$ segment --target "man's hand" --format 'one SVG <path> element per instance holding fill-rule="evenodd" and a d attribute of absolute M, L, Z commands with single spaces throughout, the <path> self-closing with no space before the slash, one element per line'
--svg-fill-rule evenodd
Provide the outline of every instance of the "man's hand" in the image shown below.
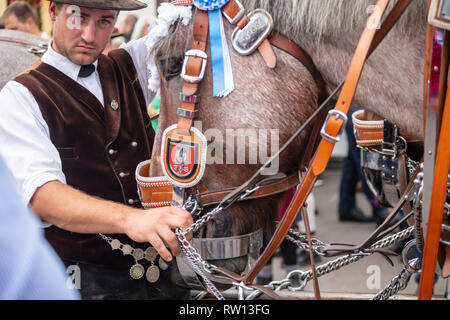
<path fill-rule="evenodd" d="M 143 243 L 148 242 L 155 248 L 164 260 L 171 261 L 172 255 L 162 242 L 165 241 L 173 255 L 177 255 L 181 252 L 174 230 L 178 228 L 185 230 L 193 224 L 192 216 L 186 211 L 178 208 L 168 207 L 146 210 L 136 208 L 90 196 L 71 187 L 55 181 L 45 184 L 37 190 L 31 201 L 32 208 L 39 215 L 41 219 L 62 229 L 73 232 L 84 233 L 126 234 L 135 241 Z"/>
<path fill-rule="evenodd" d="M 163 242 L 165 242 L 174 256 L 180 255 L 180 247 L 176 236 L 174 232 L 175 229 L 185 230 L 192 225 L 193 220 L 190 214 L 184 210 L 172 207 L 161 208 L 146 210 L 141 212 L 128 215 L 125 224 L 125 233 L 133 240 L 140 243 L 149 242 L 158 252 L 165 261 L 172 261 L 172 255 L 166 247 Z"/>

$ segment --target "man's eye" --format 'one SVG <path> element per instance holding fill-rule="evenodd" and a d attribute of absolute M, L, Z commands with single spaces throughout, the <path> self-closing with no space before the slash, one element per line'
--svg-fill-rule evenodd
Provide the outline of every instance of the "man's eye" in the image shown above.
<path fill-rule="evenodd" d="M 109 26 L 111 24 L 110 20 L 102 19 L 101 21 L 100 19 L 100 24 L 104 26 Z"/>

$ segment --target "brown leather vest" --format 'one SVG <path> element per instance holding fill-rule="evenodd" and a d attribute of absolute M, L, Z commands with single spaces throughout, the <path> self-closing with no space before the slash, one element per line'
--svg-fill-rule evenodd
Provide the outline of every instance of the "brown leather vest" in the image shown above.
<path fill-rule="evenodd" d="M 154 134 L 147 112 L 147 107 L 132 59 L 125 50 L 120 49 L 111 52 L 108 56 L 100 55 L 98 63 L 98 70 L 104 96 L 104 107 L 92 93 L 53 67 L 42 62 L 30 70 L 13 79 L 28 88 L 36 100 L 49 129 L 51 140 L 59 152 L 62 162 L 62 168 L 67 180 L 67 184 L 90 195 L 113 201 L 140 207 L 135 178 L 135 171 L 137 164 L 151 157 Z M 46 230 L 46 237 L 63 260 L 110 267 L 130 267 L 133 263 L 132 256 L 124 256 L 120 250 L 113 251 L 108 243 L 97 234 L 80 234 L 66 231 L 53 226 Z M 123 235 L 110 235 L 111 237 L 135 246 L 131 239 Z M 145 249 L 148 245 L 142 245 L 137 246 Z"/>

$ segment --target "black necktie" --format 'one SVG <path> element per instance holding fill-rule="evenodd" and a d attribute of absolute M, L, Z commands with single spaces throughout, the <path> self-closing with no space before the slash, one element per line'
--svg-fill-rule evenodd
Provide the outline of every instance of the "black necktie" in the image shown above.
<path fill-rule="evenodd" d="M 90 65 L 85 65 L 81 66 L 81 68 L 79 72 L 79 77 L 87 77 L 91 75 L 95 70 L 95 66 L 92 64 L 88 64 Z"/>

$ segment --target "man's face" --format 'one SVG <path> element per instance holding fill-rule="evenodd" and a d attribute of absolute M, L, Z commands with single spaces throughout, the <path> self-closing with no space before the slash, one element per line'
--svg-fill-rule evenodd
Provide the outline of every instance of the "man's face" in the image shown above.
<path fill-rule="evenodd" d="M 86 65 L 95 61 L 105 48 L 109 41 L 117 19 L 118 11 L 114 10 L 105 10 L 86 8 L 75 6 L 66 5 L 61 6 L 59 10 L 56 10 L 55 5 L 52 1 L 50 7 L 50 15 L 54 23 L 53 32 L 53 48 L 59 53 L 63 55 L 73 62 L 79 65 Z"/>
<path fill-rule="evenodd" d="M 27 20 L 26 22 L 21 22 L 14 14 L 10 14 L 4 19 L 4 23 L 5 29 L 10 30 L 15 30 L 24 32 L 29 33 L 31 33 L 31 23 L 34 23 L 31 18 L 28 19 L 32 21 L 31 22 Z"/>

